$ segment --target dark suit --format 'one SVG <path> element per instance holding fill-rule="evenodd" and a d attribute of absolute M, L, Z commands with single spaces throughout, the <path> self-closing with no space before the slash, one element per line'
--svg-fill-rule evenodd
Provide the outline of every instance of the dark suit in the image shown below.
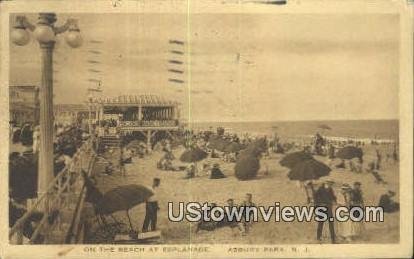
<path fill-rule="evenodd" d="M 328 219 L 332 217 L 333 217 L 332 208 L 333 203 L 336 202 L 336 197 L 332 188 L 328 187 L 329 188 L 322 186 L 316 191 L 315 196 L 315 202 L 316 206 L 326 207 L 327 208 L 327 212 L 329 228 L 332 243 L 335 243 L 335 236 L 334 223 Z M 320 221 L 318 222 L 317 233 L 317 239 L 320 240 L 322 234 L 324 221 Z"/>
<path fill-rule="evenodd" d="M 157 220 L 158 202 L 156 201 L 148 201 L 150 202 L 146 202 L 146 212 L 143 225 L 142 232 L 148 232 L 149 227 L 151 224 L 151 231 L 155 231 L 156 229 Z"/>

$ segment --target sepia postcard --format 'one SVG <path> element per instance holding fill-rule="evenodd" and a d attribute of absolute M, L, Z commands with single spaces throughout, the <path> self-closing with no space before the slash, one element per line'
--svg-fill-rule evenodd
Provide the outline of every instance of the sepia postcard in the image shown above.
<path fill-rule="evenodd" d="M 413 1 L 403 0 L 143 0 L 46 1 L 0 1 L 1 36 L 0 95 L 0 156 L 0 259 L 53 258 L 404 258 L 413 257 Z"/>

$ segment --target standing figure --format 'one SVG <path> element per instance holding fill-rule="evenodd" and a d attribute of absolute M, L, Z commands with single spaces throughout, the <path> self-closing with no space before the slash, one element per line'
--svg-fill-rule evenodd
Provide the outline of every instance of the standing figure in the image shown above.
<path fill-rule="evenodd" d="M 345 183 L 341 187 L 341 194 L 339 197 L 338 202 L 338 206 L 343 206 L 348 208 L 349 210 L 350 206 L 351 198 L 351 193 L 352 189 L 350 185 Z M 351 227 L 352 221 L 348 220 L 343 222 L 338 222 L 337 226 L 338 231 L 338 235 L 348 242 L 352 240 L 352 234 Z"/>
<path fill-rule="evenodd" d="M 244 209 L 245 213 L 246 213 L 246 211 L 252 212 L 247 208 L 251 208 L 257 206 L 253 203 L 252 199 L 252 195 L 251 193 L 247 193 L 245 197 L 245 199 L 241 205 Z M 246 215 L 244 222 L 244 230 L 246 233 L 249 232 L 253 222 L 253 213 L 248 214 L 250 215 L 244 214 Z"/>
<path fill-rule="evenodd" d="M 186 170 L 186 174 L 184 178 L 184 179 L 188 179 L 193 178 L 196 176 L 197 172 L 197 168 L 195 163 L 191 163 L 187 166 Z"/>
<path fill-rule="evenodd" d="M 328 218 L 327 219 L 331 238 L 331 242 L 334 243 L 336 242 L 335 237 L 334 222 L 330 220 L 329 219 L 333 217 L 332 208 L 333 204 L 337 203 L 336 202 L 336 197 L 332 188 L 332 186 L 334 182 L 332 181 L 327 181 L 320 187 L 318 189 L 315 194 L 315 202 L 316 206 L 320 207 L 324 207 L 327 209 L 326 212 Z M 318 222 L 317 233 L 317 241 L 321 241 L 322 234 L 324 221 L 320 221 Z"/>
<path fill-rule="evenodd" d="M 398 156 L 396 144 L 394 144 L 393 154 L 392 155 L 394 162 L 398 162 L 399 158 L 398 160 Z"/>
<path fill-rule="evenodd" d="M 361 188 L 361 183 L 359 182 L 355 182 L 351 191 L 350 200 L 350 206 L 351 208 L 355 207 L 359 207 L 363 210 L 364 203 L 363 198 L 363 194 Z M 359 238 L 364 230 L 364 223 L 363 219 L 360 221 L 350 221 L 351 227 L 351 237 L 353 238 Z M 360 215 L 353 215 L 357 217 Z"/>
<path fill-rule="evenodd" d="M 142 230 L 142 232 L 148 232 L 149 228 L 150 224 L 151 226 L 151 231 L 155 231 L 156 230 L 157 218 L 157 213 L 159 209 L 158 203 L 157 190 L 160 185 L 160 179 L 158 178 L 154 178 L 153 181 L 151 190 L 153 191 L 153 195 L 149 197 L 147 201 L 146 202 L 146 212 Z"/>
<path fill-rule="evenodd" d="M 40 134 L 40 130 L 39 125 L 36 125 L 33 132 L 33 146 L 32 144 L 33 153 L 37 153 L 39 150 Z"/>
<path fill-rule="evenodd" d="M 119 169 L 121 176 L 126 176 L 125 163 L 124 159 L 124 155 L 123 148 L 120 148 L 119 165 Z"/>
<path fill-rule="evenodd" d="M 329 144 L 328 153 L 328 158 L 330 159 L 334 159 L 335 157 L 335 147 L 331 144 Z"/>
<path fill-rule="evenodd" d="M 307 183 L 304 183 L 305 192 L 307 197 L 307 202 L 308 204 L 316 202 L 315 201 L 315 193 L 314 186 L 312 181 L 308 181 Z"/>
<path fill-rule="evenodd" d="M 381 166 L 382 158 L 382 156 L 379 150 L 377 148 L 376 151 L 376 158 L 377 156 L 376 165 L 376 170 L 380 170 Z"/>

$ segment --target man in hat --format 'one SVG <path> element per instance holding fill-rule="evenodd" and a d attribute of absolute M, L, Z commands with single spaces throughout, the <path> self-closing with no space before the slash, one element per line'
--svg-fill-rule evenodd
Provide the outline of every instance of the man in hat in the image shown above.
<path fill-rule="evenodd" d="M 333 190 L 331 186 L 335 183 L 332 181 L 327 181 L 320 187 L 319 187 L 315 194 L 315 202 L 316 206 L 320 207 L 324 207 L 328 210 L 326 212 L 328 217 L 327 222 L 328 220 L 329 229 L 332 243 L 335 243 L 335 237 L 334 222 L 330 220 L 329 219 L 333 217 L 332 208 L 333 204 L 335 204 L 337 200 Z M 317 233 L 317 240 L 321 241 L 322 232 L 323 228 L 324 221 L 320 221 L 318 222 Z"/>
<path fill-rule="evenodd" d="M 390 190 L 385 194 L 381 195 L 380 199 L 379 204 L 378 206 L 383 208 L 384 212 L 391 213 L 399 210 L 399 203 L 392 200 L 392 196 L 393 198 L 395 196 L 395 192 Z"/>
<path fill-rule="evenodd" d="M 142 232 L 148 232 L 148 230 L 151 223 L 151 231 L 155 231 L 156 229 L 157 217 L 157 213 L 159 209 L 158 204 L 157 190 L 160 185 L 160 179 L 158 178 L 154 178 L 153 181 L 152 187 L 151 189 L 153 193 L 153 195 L 148 198 L 146 202 L 146 213 L 143 225 Z"/>
<path fill-rule="evenodd" d="M 245 199 L 241 205 L 241 207 L 244 207 L 244 211 L 246 212 L 247 208 L 251 208 L 256 206 L 254 202 L 253 204 L 252 194 L 250 193 L 246 193 L 245 198 Z M 248 218 L 247 219 L 247 214 L 244 221 L 244 228 L 245 232 L 248 232 L 253 222 L 253 213 L 250 213 Z"/>
<path fill-rule="evenodd" d="M 355 183 L 354 181 L 353 187 L 351 191 L 351 202 L 350 200 L 351 206 L 363 206 L 364 202 L 363 201 L 363 197 L 361 187 L 361 183 L 357 181 Z"/>
<path fill-rule="evenodd" d="M 210 179 L 219 179 L 224 178 L 226 177 L 221 170 L 218 163 L 216 163 L 212 166 L 214 167 L 211 169 Z"/>

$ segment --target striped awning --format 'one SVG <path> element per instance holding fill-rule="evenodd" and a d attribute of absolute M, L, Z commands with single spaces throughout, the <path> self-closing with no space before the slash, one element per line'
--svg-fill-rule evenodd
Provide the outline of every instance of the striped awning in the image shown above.
<path fill-rule="evenodd" d="M 160 96 L 154 95 L 148 94 L 150 95 L 124 95 L 116 97 L 103 97 L 93 98 L 92 102 L 95 103 L 111 105 L 121 104 L 126 105 L 138 105 L 161 106 L 174 106 L 179 104 L 178 102 L 166 99 L 166 98 Z"/>

